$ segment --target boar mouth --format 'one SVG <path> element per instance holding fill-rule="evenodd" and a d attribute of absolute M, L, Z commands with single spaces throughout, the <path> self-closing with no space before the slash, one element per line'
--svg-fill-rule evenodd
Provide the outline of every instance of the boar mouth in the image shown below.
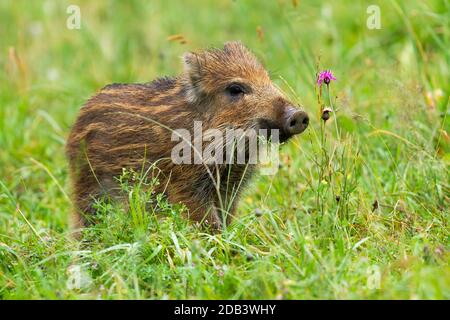
<path fill-rule="evenodd" d="M 289 140 L 293 135 L 289 133 L 281 126 L 274 121 L 269 119 L 258 119 L 257 121 L 257 125 L 258 129 L 266 129 L 268 135 L 267 139 L 271 140 L 272 136 L 272 130 L 278 130 L 279 138 L 279 143 L 283 143 Z"/>

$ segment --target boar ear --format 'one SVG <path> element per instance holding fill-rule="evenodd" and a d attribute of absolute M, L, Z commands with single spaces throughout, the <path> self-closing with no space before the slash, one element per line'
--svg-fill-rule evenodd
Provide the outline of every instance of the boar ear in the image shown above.
<path fill-rule="evenodd" d="M 201 68 L 201 60 L 199 55 L 195 53 L 191 52 L 187 52 L 183 55 L 184 69 L 186 74 L 190 79 L 192 82 L 196 82 L 200 78 Z"/>
<path fill-rule="evenodd" d="M 225 42 L 224 47 L 224 49 L 230 49 L 239 47 L 243 47 L 243 45 L 241 41 L 235 40 L 233 41 L 229 41 Z"/>
<path fill-rule="evenodd" d="M 256 57 L 242 42 L 238 41 L 229 41 L 224 44 L 224 52 L 228 55 L 239 61 L 241 60 L 247 62 L 245 63 L 251 64 L 256 68 L 262 68 L 262 66 L 258 59 Z"/>
<path fill-rule="evenodd" d="M 199 100 L 200 100 L 202 91 L 201 86 L 201 72 L 202 64 L 200 55 L 192 52 L 188 52 L 184 54 L 182 58 L 184 63 L 185 78 L 185 82 L 187 86 L 187 96 L 188 100 L 194 103 Z"/>
<path fill-rule="evenodd" d="M 249 53 L 249 51 L 241 41 L 229 41 L 224 44 L 224 50 L 230 52 L 242 52 Z"/>

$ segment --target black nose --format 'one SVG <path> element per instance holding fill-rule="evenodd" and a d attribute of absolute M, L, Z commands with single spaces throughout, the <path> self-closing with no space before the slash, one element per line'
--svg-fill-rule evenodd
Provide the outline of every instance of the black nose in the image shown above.
<path fill-rule="evenodd" d="M 286 131 L 290 134 L 293 135 L 301 133 L 306 129 L 309 123 L 309 118 L 306 112 L 302 111 L 296 111 L 288 117 L 285 126 Z"/>

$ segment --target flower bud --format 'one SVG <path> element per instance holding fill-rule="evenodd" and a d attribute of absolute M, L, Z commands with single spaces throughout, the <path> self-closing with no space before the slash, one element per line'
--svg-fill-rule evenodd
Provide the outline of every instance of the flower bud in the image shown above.
<path fill-rule="evenodd" d="M 322 120 L 326 122 L 330 117 L 330 113 L 332 112 L 332 109 L 328 107 L 322 110 L 322 117 L 321 115 Z"/>

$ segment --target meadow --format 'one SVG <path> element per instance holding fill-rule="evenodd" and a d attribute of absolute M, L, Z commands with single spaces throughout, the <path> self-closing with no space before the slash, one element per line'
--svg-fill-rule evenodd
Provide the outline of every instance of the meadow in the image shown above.
<path fill-rule="evenodd" d="M 0 299 L 450 299 L 449 232 L 450 181 L 449 176 L 450 146 L 449 127 L 450 61 L 450 0 L 316 1 L 312 0 L 236 1 L 113 1 L 1 0 L 0 5 Z M 147 82 L 163 75 L 176 75 L 182 71 L 181 55 L 187 51 L 220 46 L 227 40 L 241 40 L 262 60 L 276 83 L 310 114 L 310 125 L 306 132 L 281 147 L 279 171 L 274 176 L 256 176 L 240 202 L 239 217 L 221 233 L 212 234 L 180 217 L 180 206 L 151 193 L 152 181 L 145 190 L 134 190 L 129 211 L 106 203 L 98 203 L 99 223 L 85 230 L 81 241 L 71 238 L 68 220 L 72 207 L 67 162 L 64 153 L 64 142 L 82 104 L 104 85 L 116 82 Z M 317 71 L 330 69 L 337 78 L 318 99 Z M 79 5 L 81 16 L 79 29 L 68 28 L 68 5 Z M 379 6 L 380 28 L 372 28 L 368 21 L 374 13 L 367 8 L 373 4 Z M 321 120 L 320 108 L 331 103 L 333 110 L 328 121 Z M 158 210 L 146 210 L 146 203 L 151 201 Z"/>

